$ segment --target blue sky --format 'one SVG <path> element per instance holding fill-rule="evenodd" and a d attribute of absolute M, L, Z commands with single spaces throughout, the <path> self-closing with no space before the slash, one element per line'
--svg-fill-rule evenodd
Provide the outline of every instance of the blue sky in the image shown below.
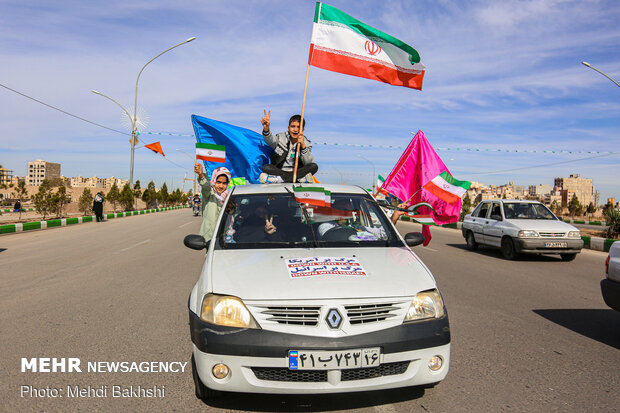
<path fill-rule="evenodd" d="M 600 157 L 583 152 L 620 152 L 620 88 L 580 62 L 585 60 L 620 83 L 620 4 L 616 1 L 512 1 L 451 1 L 445 0 L 401 1 L 334 0 L 328 3 L 359 19 L 402 40 L 418 50 L 427 69 L 422 92 L 311 67 L 306 105 L 307 136 L 316 143 L 314 151 L 321 181 L 371 185 L 373 169 L 387 177 L 403 149 L 344 147 L 331 144 L 406 146 L 416 131 L 422 129 L 435 147 L 452 149 L 438 152 L 455 177 L 490 184 L 553 184 L 553 177 L 576 173 L 593 180 L 603 203 L 610 195 L 620 199 L 620 154 Z M 198 39 L 163 55 L 145 68 L 139 83 L 138 104 L 150 119 L 141 136 L 147 144 L 160 139 L 166 160 L 143 148 L 136 151 L 134 179 L 179 186 L 185 172 L 191 173 L 192 161 L 179 150 L 192 154 L 195 141 L 192 136 L 148 136 L 148 132 L 192 135 L 190 114 L 197 114 L 259 131 L 263 108 L 272 110 L 272 130 L 285 130 L 290 114 L 300 113 L 315 1 L 145 1 L 44 1 L 0 0 L 0 84 L 112 129 L 124 130 L 121 110 L 111 102 L 89 91 L 97 89 L 129 108 L 133 106 L 135 79 L 142 65 L 165 49 L 194 35 Z M 129 137 L 67 116 L 0 87 L 0 164 L 23 176 L 28 160 L 41 159 L 61 163 L 63 176 L 129 177 Z"/>

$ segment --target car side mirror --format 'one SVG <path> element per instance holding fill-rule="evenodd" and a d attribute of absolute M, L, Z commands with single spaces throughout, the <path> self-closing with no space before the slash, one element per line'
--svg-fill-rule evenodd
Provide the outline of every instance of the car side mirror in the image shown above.
<path fill-rule="evenodd" d="M 422 233 L 418 232 L 410 232 L 412 233 L 407 233 L 404 238 L 407 245 L 411 247 L 419 245 L 423 243 L 424 241 L 424 236 Z"/>
<path fill-rule="evenodd" d="M 501 221 L 502 221 L 502 219 L 501 215 L 493 214 L 492 214 L 490 218 L 494 220 Z"/>
<path fill-rule="evenodd" d="M 183 241 L 184 245 L 189 248 L 196 250 L 201 250 L 209 247 L 209 241 L 205 241 L 204 237 L 200 235 L 194 234 L 190 234 L 185 237 Z"/>

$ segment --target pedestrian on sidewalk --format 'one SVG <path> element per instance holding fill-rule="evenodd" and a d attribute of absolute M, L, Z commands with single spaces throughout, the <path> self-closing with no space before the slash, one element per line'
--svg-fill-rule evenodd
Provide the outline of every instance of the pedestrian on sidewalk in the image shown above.
<path fill-rule="evenodd" d="M 103 208 L 104 198 L 102 192 L 98 192 L 95 196 L 93 202 L 93 206 L 92 208 L 96 216 L 96 222 L 101 222 L 104 220 L 103 215 Z"/>

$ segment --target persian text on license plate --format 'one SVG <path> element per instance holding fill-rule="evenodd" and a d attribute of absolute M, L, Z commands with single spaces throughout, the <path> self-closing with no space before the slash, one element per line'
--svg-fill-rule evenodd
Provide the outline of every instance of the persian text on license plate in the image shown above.
<path fill-rule="evenodd" d="M 567 243 L 565 242 L 547 242 L 543 245 L 547 248 L 565 248 L 567 247 Z"/>
<path fill-rule="evenodd" d="M 301 350 L 290 350 L 288 354 L 289 369 L 294 370 L 314 370 L 337 369 L 347 369 L 373 367 L 377 366 L 381 364 L 381 353 L 380 348 L 366 348 L 362 349 L 355 349 L 327 351 Z"/>

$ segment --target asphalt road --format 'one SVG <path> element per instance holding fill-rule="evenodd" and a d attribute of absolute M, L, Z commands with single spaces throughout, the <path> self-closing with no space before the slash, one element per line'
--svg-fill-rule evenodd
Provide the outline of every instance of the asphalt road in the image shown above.
<path fill-rule="evenodd" d="M 2 385 L 0 389 L 0 411 L 104 411 L 108 412 L 213 411 L 344 411 L 375 412 L 620 411 L 620 314 L 606 307 L 601 297 L 599 283 L 603 275 L 606 254 L 585 249 L 572 263 L 553 257 L 535 257 L 507 262 L 494 250 L 466 251 L 459 231 L 434 227 L 431 246 L 414 249 L 434 273 L 448 308 L 452 334 L 452 361 L 447 379 L 431 390 L 410 389 L 325 396 L 271 396 L 231 394 L 205 405 L 194 397 L 190 365 L 181 373 L 95 373 L 85 371 L 87 362 L 110 361 L 139 361 L 188 362 L 191 351 L 187 314 L 187 297 L 202 267 L 203 253 L 185 248 L 181 240 L 186 234 L 198 231 L 200 220 L 185 209 L 162 213 L 116 219 L 105 222 L 0 237 L 0 332 Z M 80 373 L 21 373 L 20 359 L 26 357 L 78 357 L 84 370 Z M 164 398 L 111 398 L 112 386 L 164 387 Z M 108 397 L 68 398 L 66 386 L 97 389 L 107 385 Z M 33 397 L 29 391 L 22 397 L 22 385 L 33 389 L 62 388 L 63 397 Z M 399 223 L 400 231 L 420 230 L 416 224 Z"/>

